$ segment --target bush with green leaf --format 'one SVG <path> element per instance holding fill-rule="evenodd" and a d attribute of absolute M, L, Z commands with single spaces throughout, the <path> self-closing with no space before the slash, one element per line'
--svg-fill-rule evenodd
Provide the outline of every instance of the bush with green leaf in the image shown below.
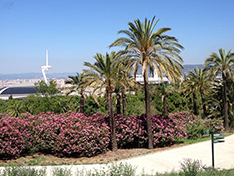
<path fill-rule="evenodd" d="M 220 132 L 224 131 L 224 129 L 223 120 L 219 119 L 205 119 L 200 123 L 204 123 L 205 128 L 210 130 L 211 131 Z"/>
<path fill-rule="evenodd" d="M 200 172 L 202 171 L 202 166 L 203 166 L 201 161 L 199 160 L 193 160 L 189 158 L 185 159 L 179 164 L 181 164 L 181 168 L 185 176 L 195 176 Z"/>
<path fill-rule="evenodd" d="M 202 122 L 201 123 L 201 119 L 194 115 L 192 115 L 187 111 L 183 111 L 181 112 L 177 112 L 173 114 L 170 114 L 169 117 L 173 119 L 176 119 L 176 123 L 177 121 L 179 126 L 184 126 L 186 130 L 187 135 L 185 136 L 189 139 L 201 137 L 201 135 L 204 129 L 204 126 Z"/>
<path fill-rule="evenodd" d="M 46 170 L 45 168 L 39 169 L 32 168 L 26 167 L 20 166 L 22 167 L 8 166 L 3 170 L 3 174 L 2 172 L 1 176 L 45 176 L 46 174 Z"/>

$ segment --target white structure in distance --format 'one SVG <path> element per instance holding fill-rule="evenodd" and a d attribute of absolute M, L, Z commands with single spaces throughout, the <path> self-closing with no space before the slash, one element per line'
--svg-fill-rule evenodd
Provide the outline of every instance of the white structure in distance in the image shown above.
<path fill-rule="evenodd" d="M 156 72 L 155 70 L 153 77 L 148 77 L 148 79 L 149 83 L 158 84 L 162 82 L 170 82 L 168 78 L 164 76 L 163 77 L 162 79 L 160 78 Z M 141 83 L 139 84 L 144 84 L 144 79 L 142 74 L 137 74 L 136 77 L 136 82 Z"/>
<path fill-rule="evenodd" d="M 47 70 L 52 68 L 52 66 L 48 65 L 48 50 L 46 50 L 46 65 L 41 67 L 44 80 L 47 85 L 48 81 L 45 73 L 45 71 L 49 71 Z"/>

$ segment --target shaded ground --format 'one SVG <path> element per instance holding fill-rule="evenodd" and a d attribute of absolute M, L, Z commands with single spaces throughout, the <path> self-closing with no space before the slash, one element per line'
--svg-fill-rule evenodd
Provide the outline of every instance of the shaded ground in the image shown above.
<path fill-rule="evenodd" d="M 184 145 L 186 144 L 182 144 L 178 145 L 179 144 L 168 147 L 158 148 L 150 149 L 152 150 L 142 148 L 140 149 L 120 149 L 116 152 L 108 151 L 106 153 L 98 155 L 98 156 L 91 157 L 73 158 L 72 157 L 68 158 L 65 157 L 61 158 L 51 155 L 46 155 L 39 153 L 37 153 L 32 156 L 21 157 L 17 159 L 5 160 L 0 160 L 0 166 L 5 166 L 10 164 L 17 165 L 24 165 L 35 166 L 39 165 L 43 166 L 48 165 L 69 165 L 90 164 L 104 164 L 123 160 L 124 159 L 135 157 L 137 156 L 150 154 L 173 148 Z"/>

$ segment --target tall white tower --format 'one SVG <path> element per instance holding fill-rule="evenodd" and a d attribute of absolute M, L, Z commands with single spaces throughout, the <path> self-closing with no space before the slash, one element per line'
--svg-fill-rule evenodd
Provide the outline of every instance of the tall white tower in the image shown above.
<path fill-rule="evenodd" d="M 49 65 L 48 64 L 48 50 L 46 50 L 46 65 L 41 67 L 44 80 L 47 85 L 48 81 L 46 76 L 45 71 L 49 71 L 47 70 L 53 67 Z"/>

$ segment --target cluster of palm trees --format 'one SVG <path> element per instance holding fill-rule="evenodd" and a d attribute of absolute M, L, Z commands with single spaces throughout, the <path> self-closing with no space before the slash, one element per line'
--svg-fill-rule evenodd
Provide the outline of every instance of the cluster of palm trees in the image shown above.
<path fill-rule="evenodd" d="M 85 61 L 84 65 L 88 69 L 84 69 L 82 74 L 78 74 L 74 77 L 70 76 L 67 82 L 79 86 L 72 87 L 76 90 L 80 90 L 82 98 L 80 111 L 84 113 L 84 89 L 92 86 L 94 99 L 97 92 L 104 88 L 107 95 L 108 107 L 108 113 L 110 120 L 111 144 L 112 151 L 117 151 L 117 145 L 115 127 L 115 119 L 113 114 L 112 95 L 115 92 L 117 107 L 117 113 L 121 115 L 121 104 L 120 100 L 122 99 L 122 114 L 126 115 L 125 95 L 127 91 L 138 88 L 138 85 L 130 74 L 130 70 L 132 70 L 135 77 L 140 65 L 142 69 L 142 73 L 144 80 L 145 104 L 147 122 L 148 142 L 148 148 L 153 149 L 153 139 L 150 106 L 150 97 L 148 77 L 151 74 L 155 72 L 162 78 L 164 73 L 173 83 L 182 77 L 181 71 L 183 68 L 182 64 L 183 60 L 179 55 L 183 47 L 176 38 L 165 34 L 171 29 L 169 28 L 162 28 L 155 30 L 155 27 L 159 20 L 155 20 L 155 16 L 153 19 L 149 21 L 146 17 L 144 22 L 142 22 L 138 19 L 128 23 L 130 29 L 126 30 L 120 30 L 117 34 L 123 34 L 124 37 L 119 38 L 109 45 L 110 48 L 115 47 L 122 47 L 121 51 L 108 53 L 104 55 L 97 53 L 94 57 L 95 61 L 93 64 Z M 206 69 L 202 70 L 195 70 L 195 73 L 190 73 L 185 77 L 184 84 L 184 91 L 195 94 L 198 89 L 203 98 L 211 76 L 215 77 L 217 75 L 221 73 L 223 77 L 223 85 L 230 75 L 232 66 L 233 53 L 229 52 L 227 55 L 223 55 L 223 50 L 220 50 L 221 54 L 221 58 L 216 54 L 212 53 L 209 59 L 206 60 Z M 203 102 L 204 117 L 206 114 L 206 109 L 205 102 Z M 224 61 L 222 59 L 226 59 L 227 65 L 218 65 Z M 194 113 L 197 114 L 196 108 L 194 108 Z M 164 115 L 168 115 L 167 111 Z M 194 97 L 194 104 L 196 101 Z M 208 77 L 208 72 L 210 73 Z"/>
<path fill-rule="evenodd" d="M 234 64 L 234 54 L 230 50 L 226 53 L 224 49 L 219 49 L 219 54 L 215 53 L 214 52 L 210 54 L 210 57 L 205 60 L 204 68 L 203 69 L 199 69 L 195 68 L 193 73 L 191 71 L 186 75 L 185 75 L 183 83 L 183 90 L 189 94 L 193 94 L 194 109 L 194 114 L 196 115 L 198 114 L 196 106 L 196 95 L 195 97 L 196 92 L 199 92 L 201 96 L 202 101 L 203 113 L 203 118 L 207 117 L 207 108 L 206 110 L 207 105 L 206 105 L 204 96 L 205 94 L 207 95 L 216 94 L 217 92 L 215 88 L 220 86 L 221 85 L 223 89 L 222 92 L 222 97 L 224 120 L 224 125 L 226 130 L 229 130 L 228 110 L 227 91 L 227 82 L 229 79 L 232 83 L 233 82 Z M 214 99 L 211 100 L 214 101 Z"/>
<path fill-rule="evenodd" d="M 144 78 L 145 98 L 145 104 L 147 120 L 148 142 L 148 148 L 153 148 L 153 140 L 150 108 L 149 87 L 148 78 L 149 72 L 153 73 L 155 70 L 162 79 L 163 73 L 172 81 L 174 81 L 182 76 L 181 69 L 183 69 L 182 63 L 183 59 L 178 55 L 183 47 L 178 42 L 176 38 L 164 34 L 171 29 L 169 28 L 162 28 L 155 30 L 155 27 L 159 20 L 155 21 L 155 16 L 153 19 L 148 21 L 147 17 L 143 23 L 138 19 L 133 21 L 134 23 L 128 22 L 129 28 L 128 30 L 121 30 L 117 33 L 126 35 L 125 37 L 117 38 L 109 47 L 114 47 L 119 46 L 124 48 L 118 52 L 107 53 L 104 55 L 98 53 L 94 56 L 95 62 L 94 64 L 87 62 L 83 64 L 90 69 L 83 70 L 83 80 L 79 83 L 85 87 L 93 87 L 95 92 L 103 88 L 105 88 L 107 95 L 108 106 L 109 108 L 108 112 L 110 120 L 111 138 L 111 146 L 113 151 L 117 151 L 117 145 L 115 129 L 115 121 L 113 113 L 112 97 L 112 93 L 115 92 L 118 98 L 120 91 L 122 95 L 123 105 L 123 114 L 126 114 L 124 109 L 125 103 L 124 99 L 126 91 L 130 88 L 136 87 L 136 84 L 130 74 L 130 70 L 133 69 L 133 73 L 135 77 L 140 64 L 142 67 L 142 73 Z M 119 98 L 116 100 L 119 104 Z"/>

